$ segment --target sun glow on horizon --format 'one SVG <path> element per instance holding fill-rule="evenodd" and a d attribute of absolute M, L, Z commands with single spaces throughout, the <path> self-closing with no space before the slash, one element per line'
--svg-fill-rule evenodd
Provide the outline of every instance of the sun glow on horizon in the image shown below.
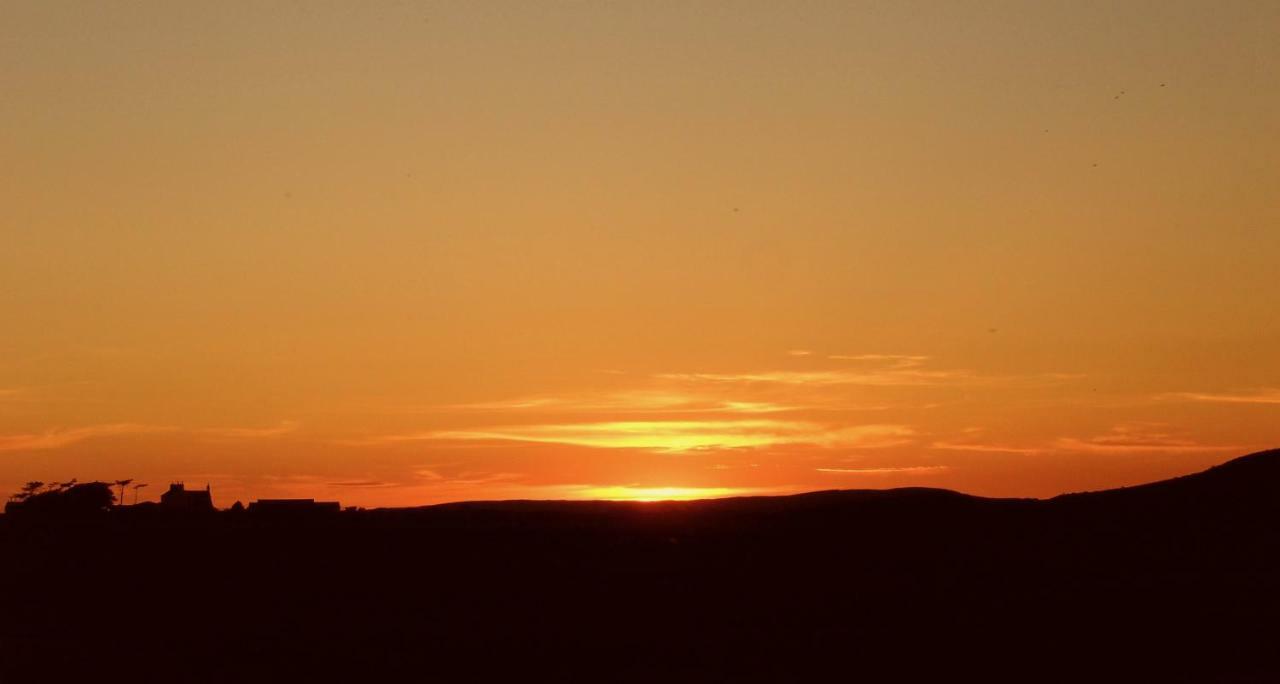
<path fill-rule="evenodd" d="M 590 487 L 582 491 L 582 498 L 596 500 L 650 502 L 671 501 L 685 501 L 739 496 L 762 493 L 758 490 L 747 488 L 717 487 L 644 487 L 622 486 Z"/>

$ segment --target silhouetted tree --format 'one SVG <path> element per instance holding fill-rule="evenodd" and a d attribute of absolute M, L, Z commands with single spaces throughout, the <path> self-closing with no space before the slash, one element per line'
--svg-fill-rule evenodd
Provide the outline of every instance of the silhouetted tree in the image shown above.
<path fill-rule="evenodd" d="M 120 488 L 120 495 L 118 499 L 118 505 L 124 505 L 125 497 L 125 488 L 134 481 L 131 477 L 130 479 L 117 480 L 112 483 Z"/>
<path fill-rule="evenodd" d="M 38 493 L 40 489 L 44 487 L 45 483 L 41 481 L 28 481 L 22 488 L 20 492 L 12 496 L 11 499 L 17 501 L 25 501 Z"/>
<path fill-rule="evenodd" d="M 41 491 L 35 482 L 29 483 L 6 507 L 6 512 L 59 516 L 68 515 L 85 515 L 105 511 L 114 503 L 115 497 L 110 484 L 102 482 L 77 483 L 75 479 Z M 23 493 L 28 496 L 19 498 Z"/>
<path fill-rule="evenodd" d="M 134 499 L 133 504 L 136 505 L 138 497 L 138 490 L 144 487 L 148 486 L 147 483 L 134 484 L 132 488 L 134 491 Z"/>

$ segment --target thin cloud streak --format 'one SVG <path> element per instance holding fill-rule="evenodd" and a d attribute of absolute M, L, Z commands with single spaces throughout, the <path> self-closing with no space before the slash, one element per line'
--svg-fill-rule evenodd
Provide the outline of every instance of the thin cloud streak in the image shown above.
<path fill-rule="evenodd" d="M 808 445 L 824 447 L 883 448 L 909 443 L 915 431 L 906 425 L 866 425 L 834 428 L 811 422 L 756 419 L 752 420 L 719 420 L 621 421 L 493 427 L 470 430 L 429 432 L 376 438 L 381 443 L 427 440 L 506 441 L 561 444 L 599 448 L 624 448 L 671 452 L 710 449 L 752 448 L 782 445 Z"/>
<path fill-rule="evenodd" d="M 737 373 L 688 373 L 662 374 L 657 377 L 665 380 L 700 383 L 717 383 L 772 384 L 806 386 L 870 386 L 887 387 L 910 386 L 934 386 L 976 380 L 977 376 L 969 371 L 931 371 L 912 368 L 890 368 L 879 370 L 862 371 L 854 370 L 785 371 L 772 371 Z"/>
<path fill-rule="evenodd" d="M 327 482 L 326 485 L 332 487 L 355 488 L 361 488 L 370 489 L 400 487 L 407 486 L 402 483 L 380 481 L 374 480 L 364 480 L 362 481 L 349 481 Z"/>
<path fill-rule="evenodd" d="M 693 394 L 656 391 L 638 391 L 606 394 L 595 396 L 587 395 L 572 397 L 538 396 L 455 405 L 448 408 L 460 410 L 489 411 L 625 412 L 632 413 L 660 412 L 665 413 L 773 413 L 804 410 L 809 407 L 758 401 L 740 401 L 714 398 Z"/>
<path fill-rule="evenodd" d="M 1161 395 L 1166 398 L 1199 402 L 1245 404 L 1280 404 L 1280 389 L 1266 388 L 1252 392 L 1244 393 L 1207 393 L 1185 392 Z"/>
<path fill-rule="evenodd" d="M 56 449 L 94 438 L 131 435 L 141 435 L 174 432 L 178 429 L 171 427 L 129 423 L 116 423 L 68 429 L 56 429 L 40 433 L 0 436 L 0 452 L 49 450 Z"/>
<path fill-rule="evenodd" d="M 828 355 L 826 359 L 853 363 L 854 367 L 807 370 L 777 370 L 731 373 L 666 373 L 655 376 L 659 380 L 686 383 L 721 384 L 746 384 L 823 387 L 848 386 L 881 387 L 1009 386 L 1028 384 L 1036 385 L 1080 379 L 1078 375 L 1056 373 L 1004 376 L 986 376 L 967 369 L 930 369 L 926 367 L 931 357 L 919 355 L 862 354 L 858 355 Z"/>
<path fill-rule="evenodd" d="M 940 441 L 936 441 L 930 444 L 930 448 L 934 449 L 955 451 L 1021 454 L 1034 454 L 1043 451 L 1042 449 L 1027 447 L 1021 447 L 992 444 Z"/>
<path fill-rule="evenodd" d="M 1237 450 L 1241 449 L 1241 445 L 1211 445 L 1199 443 L 1193 440 L 1173 436 L 1163 431 L 1161 426 L 1148 424 L 1118 425 L 1106 434 L 1087 438 L 1063 437 L 1056 440 L 1053 444 L 1054 449 L 1060 451 L 1109 454 L 1148 453 L 1206 453 Z"/>
<path fill-rule="evenodd" d="M 293 421 L 285 421 L 275 427 L 267 428 L 209 428 L 189 430 L 174 426 L 165 426 L 135 423 L 119 423 L 95 425 L 76 428 L 54 429 L 42 432 L 0 436 L 0 452 L 54 450 L 95 438 L 180 433 L 191 435 L 206 435 L 224 438 L 244 439 L 267 438 L 282 435 L 296 430 L 299 424 Z"/>
<path fill-rule="evenodd" d="M 925 355 L 876 354 L 859 354 L 853 355 L 843 354 L 827 355 L 830 360 L 870 362 L 889 362 L 898 367 L 918 367 L 933 358 Z"/>

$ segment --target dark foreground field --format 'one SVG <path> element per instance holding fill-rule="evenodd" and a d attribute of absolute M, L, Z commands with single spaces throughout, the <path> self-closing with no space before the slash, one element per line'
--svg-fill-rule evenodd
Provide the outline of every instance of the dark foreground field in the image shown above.
<path fill-rule="evenodd" d="M 980 499 L 940 490 L 842 491 L 786 497 L 661 504 L 514 502 L 336 514 L 312 519 L 267 519 L 246 514 L 183 518 L 117 512 L 81 520 L 0 519 L 0 681 L 440 681 L 1031 681 L 1280 681 L 1280 450 L 1248 456 L 1200 474 L 1152 485 L 1041 501 Z"/>

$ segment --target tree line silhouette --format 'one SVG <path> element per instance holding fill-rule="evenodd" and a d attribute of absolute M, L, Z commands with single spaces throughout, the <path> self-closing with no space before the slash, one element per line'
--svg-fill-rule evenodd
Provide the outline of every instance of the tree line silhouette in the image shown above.
<path fill-rule="evenodd" d="M 5 513 L 71 514 L 88 514 L 105 511 L 115 506 L 124 504 L 126 490 L 131 487 L 134 492 L 134 503 L 136 504 L 139 489 L 146 487 L 147 483 L 137 483 L 131 478 L 107 482 L 101 481 L 79 482 L 76 478 L 63 482 L 28 481 L 17 493 L 10 496 L 5 507 Z M 119 487 L 119 498 L 112 490 Z"/>

